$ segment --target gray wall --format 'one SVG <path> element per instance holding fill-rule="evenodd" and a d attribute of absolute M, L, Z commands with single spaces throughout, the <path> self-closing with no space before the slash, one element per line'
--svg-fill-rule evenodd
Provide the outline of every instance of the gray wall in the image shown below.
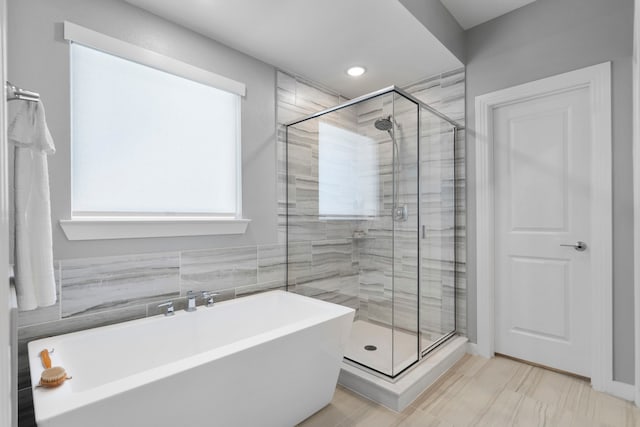
<path fill-rule="evenodd" d="M 400 0 L 400 3 L 410 12 L 448 49 L 464 64 L 466 61 L 466 55 L 465 34 L 463 29 L 447 9 L 443 5 L 439 0 Z"/>
<path fill-rule="evenodd" d="M 275 118 L 275 68 L 195 33 L 118 0 L 9 0 L 8 5 L 8 77 L 14 84 L 40 93 L 46 108 L 48 122 L 58 152 L 49 159 L 52 203 L 54 257 L 58 259 L 192 249 L 276 243 L 277 239 Z M 58 220 L 70 218 L 70 122 L 69 99 L 69 61 L 68 44 L 62 37 L 62 23 L 65 19 L 69 21 L 245 83 L 247 87 L 247 94 L 242 103 L 243 212 L 252 221 L 246 234 L 241 236 L 221 236 L 90 241 L 68 241 L 58 224 Z"/>
<path fill-rule="evenodd" d="M 613 235 L 614 299 L 614 379 L 632 384 L 634 380 L 633 277 L 632 158 L 632 130 L 631 63 L 633 36 L 633 0 L 540 0 L 530 5 L 466 31 L 467 53 L 467 72 L 468 176 L 475 177 L 474 100 L 476 96 L 530 81 L 608 61 L 613 61 L 613 213 L 614 231 Z M 468 189 L 468 292 L 469 338 L 476 342 L 476 320 L 475 183 L 470 179 Z"/>

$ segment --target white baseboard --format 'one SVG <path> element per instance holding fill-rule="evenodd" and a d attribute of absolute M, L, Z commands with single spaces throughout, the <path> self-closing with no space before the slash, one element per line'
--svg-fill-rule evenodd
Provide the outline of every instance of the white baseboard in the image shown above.
<path fill-rule="evenodd" d="M 627 384 L 619 381 L 612 380 L 605 385 L 604 392 L 625 400 L 632 401 L 636 398 L 636 391 L 634 385 Z"/>
<path fill-rule="evenodd" d="M 479 351 L 478 344 L 476 343 L 467 342 L 467 353 L 473 355 L 481 355 Z"/>

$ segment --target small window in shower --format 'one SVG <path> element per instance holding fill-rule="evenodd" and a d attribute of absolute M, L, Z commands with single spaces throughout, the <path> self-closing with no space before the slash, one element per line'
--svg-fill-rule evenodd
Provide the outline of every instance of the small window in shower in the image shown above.
<path fill-rule="evenodd" d="M 319 160 L 318 164 L 319 190 L 319 216 L 328 219 L 353 219 L 375 217 L 378 213 L 378 185 L 379 177 L 377 145 L 373 138 L 323 122 L 319 122 Z"/>

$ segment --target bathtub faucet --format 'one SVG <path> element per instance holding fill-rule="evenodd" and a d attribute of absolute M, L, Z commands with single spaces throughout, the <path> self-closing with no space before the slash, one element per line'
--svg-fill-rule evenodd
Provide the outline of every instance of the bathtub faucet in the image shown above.
<path fill-rule="evenodd" d="M 205 301 L 205 303 L 206 307 L 210 307 L 214 306 L 215 302 L 215 297 L 219 295 L 218 293 L 211 293 L 206 291 L 202 291 L 202 296 Z"/>
<path fill-rule="evenodd" d="M 166 309 L 164 315 L 167 316 L 172 316 L 176 313 L 174 313 L 174 308 L 173 301 L 169 301 L 162 304 L 158 305 L 158 308 L 162 308 L 166 307 Z"/>
<path fill-rule="evenodd" d="M 191 312 L 195 311 L 197 310 L 196 305 L 196 296 L 194 292 L 190 290 L 190 291 L 187 292 L 187 297 L 186 295 L 187 301 L 187 306 L 184 311 Z"/>

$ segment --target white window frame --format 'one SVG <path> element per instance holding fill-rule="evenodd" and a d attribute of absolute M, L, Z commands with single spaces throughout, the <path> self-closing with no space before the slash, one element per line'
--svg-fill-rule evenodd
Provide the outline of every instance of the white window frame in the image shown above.
<path fill-rule="evenodd" d="M 250 220 L 242 218 L 242 183 L 240 129 L 238 129 L 237 178 L 237 213 L 235 217 L 223 216 L 217 217 L 205 215 L 141 215 L 110 213 L 108 215 L 92 213 L 73 213 L 70 205 L 70 218 L 58 221 L 69 240 L 86 240 L 207 235 L 234 234 L 241 234 L 245 233 Z M 181 77 L 245 97 L 247 87 L 242 83 L 112 37 L 94 31 L 70 22 L 64 21 L 64 39 L 73 42 Z"/>

